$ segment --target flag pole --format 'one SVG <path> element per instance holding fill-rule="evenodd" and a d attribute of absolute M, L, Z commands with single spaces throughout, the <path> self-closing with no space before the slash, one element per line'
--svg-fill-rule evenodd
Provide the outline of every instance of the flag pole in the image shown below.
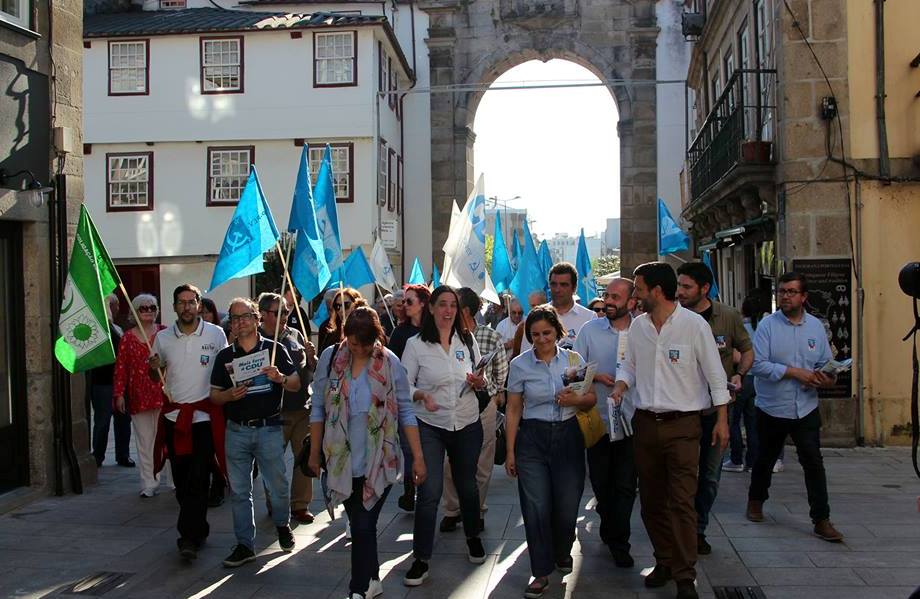
<path fill-rule="evenodd" d="M 144 342 L 148 348 L 148 351 L 152 351 L 152 343 L 145 330 L 138 314 L 131 300 L 130 296 L 121 279 L 120 274 L 118 274 L 116 269 L 115 271 L 119 281 L 118 287 L 122 292 L 127 300 L 129 308 L 140 332 Z M 156 368 L 162 384 L 163 390 L 169 400 L 172 401 L 171 395 L 168 391 L 164 374 L 162 368 Z"/>
<path fill-rule="evenodd" d="M 382 302 L 384 305 L 387 314 L 394 328 L 399 323 L 396 323 L 390 310 L 385 300 L 385 296 L 384 289 L 375 281 L 375 285 L 381 293 L 383 297 Z"/>
<path fill-rule="evenodd" d="M 280 331 L 280 325 L 283 313 L 284 297 L 287 281 L 287 277 L 282 277 L 282 283 L 280 291 L 280 296 L 278 304 L 278 309 L 275 315 L 276 319 L 276 325 L 274 335 L 274 343 L 271 356 L 271 366 L 275 366 L 275 361 L 278 344 L 278 338 Z M 282 261 L 282 266 L 286 274 L 286 263 L 282 257 L 280 243 L 276 241 L 278 243 L 279 257 Z"/>
<path fill-rule="evenodd" d="M 293 302 L 303 337 L 306 342 L 310 341 L 309 337 L 306 332 L 305 323 L 300 306 L 299 301 L 296 301 L 296 287 L 291 279 L 287 265 L 289 262 L 291 250 L 296 243 L 297 231 L 295 231 L 288 249 L 287 259 L 285 260 L 279 249 L 279 257 L 281 257 L 284 274 L 290 288 L 295 291 L 293 294 L 295 301 Z"/>

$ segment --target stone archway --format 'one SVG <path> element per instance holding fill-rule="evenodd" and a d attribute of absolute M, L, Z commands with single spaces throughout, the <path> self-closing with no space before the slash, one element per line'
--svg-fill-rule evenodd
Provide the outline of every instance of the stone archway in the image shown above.
<path fill-rule="evenodd" d="M 423 0 L 419 6 L 431 16 L 428 41 L 432 86 L 476 86 L 472 91 L 431 94 L 432 172 L 432 237 L 436 255 L 445 241 L 453 199 L 463 202 L 473 186 L 473 123 L 475 111 L 487 87 L 506 70 L 528 60 L 566 59 L 588 68 L 603 81 L 619 82 L 607 85 L 617 104 L 619 115 L 621 203 L 621 245 L 623 272 L 630 272 L 635 265 L 657 258 L 656 187 L 657 162 L 656 139 L 656 43 L 658 32 L 654 0 L 607 0 L 599 3 L 580 0 Z"/>

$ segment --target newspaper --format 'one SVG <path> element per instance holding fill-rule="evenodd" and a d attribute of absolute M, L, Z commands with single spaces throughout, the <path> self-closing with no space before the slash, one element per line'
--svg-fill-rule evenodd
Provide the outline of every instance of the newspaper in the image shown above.
<path fill-rule="evenodd" d="M 499 348 L 481 357 L 474 367 L 472 372 L 476 375 L 481 375 L 484 371 L 486 367 L 499 352 L 505 352 L 503 346 L 500 346 Z M 461 396 L 470 390 L 470 387 L 468 383 L 464 382 L 460 394 Z"/>
<path fill-rule="evenodd" d="M 833 359 L 827 362 L 824 366 L 819 369 L 819 372 L 829 375 L 834 376 L 850 370 L 852 366 L 852 358 L 841 361 L 838 361 Z"/>
<path fill-rule="evenodd" d="M 585 394 L 591 388 L 597 367 L 597 362 L 590 362 L 579 366 L 566 368 L 562 376 L 562 381 L 565 388 L 570 389 L 580 396 Z"/>

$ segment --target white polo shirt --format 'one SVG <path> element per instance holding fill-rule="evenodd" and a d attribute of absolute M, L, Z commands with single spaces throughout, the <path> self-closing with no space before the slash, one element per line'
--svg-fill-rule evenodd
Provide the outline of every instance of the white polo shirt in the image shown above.
<path fill-rule="evenodd" d="M 571 309 L 564 313 L 558 312 L 560 322 L 565 331 L 565 335 L 557 341 L 558 345 L 566 349 L 573 349 L 577 335 L 584 324 L 597 318 L 597 314 L 593 311 L 575 302 Z M 521 354 L 532 348 L 532 344 L 527 341 L 526 333 L 522 338 Z"/>
<path fill-rule="evenodd" d="M 210 380 L 216 354 L 228 345 L 225 333 L 220 327 L 199 319 L 198 328 L 192 333 L 187 335 L 181 332 L 177 323 L 156 336 L 153 351 L 160 356 L 160 360 L 166 367 L 166 385 L 173 403 L 194 403 L 209 397 L 211 388 Z M 196 410 L 193 419 L 195 423 L 210 420 L 207 413 Z M 179 410 L 174 410 L 164 415 L 174 422 L 178 419 Z"/>

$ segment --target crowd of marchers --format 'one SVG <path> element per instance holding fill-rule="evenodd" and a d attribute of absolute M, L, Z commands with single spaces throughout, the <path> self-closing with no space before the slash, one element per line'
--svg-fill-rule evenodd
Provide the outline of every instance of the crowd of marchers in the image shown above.
<path fill-rule="evenodd" d="M 193 560 L 209 535 L 208 508 L 230 500 L 236 542 L 223 564 L 230 569 L 256 560 L 253 485 L 260 478 L 281 551 L 295 549 L 291 523 L 313 523 L 314 478 L 329 514 L 343 506 L 351 541 L 350 599 L 369 599 L 383 594 L 376 544 L 379 511 L 395 486 L 399 508 L 414 515 L 411 562 L 402 583 L 416 587 L 439 575 L 433 554 L 436 532 L 464 531 L 469 561 L 479 565 L 487 560 L 482 540 L 490 479 L 497 463 L 517 482 L 532 576 L 523 597 L 541 598 L 556 571 L 564 576 L 573 570 L 572 548 L 587 474 L 600 520 L 599 534 L 617 568 L 632 568 L 630 519 L 638 493 L 643 523 L 654 548 L 654 565 L 643 581 L 650 588 L 675 582 L 678 599 L 697 597 L 695 562 L 713 550 L 705 536 L 723 470 L 750 474 L 746 518 L 762 523 L 772 475 L 781 470 L 784 444 L 791 437 L 803 469 L 814 534 L 833 543 L 843 539 L 829 520 L 827 485 L 821 454 L 818 390 L 836 382 L 825 366 L 833 357 L 823 324 L 806 310 L 808 290 L 806 278 L 791 271 L 778 279 L 775 303 L 748 297 L 739 311 L 710 297 L 714 275 L 704 263 L 645 263 L 634 270 L 634 279 L 614 278 L 599 297 L 576 301 L 577 269 L 565 262 L 552 266 L 545 290 L 486 306 L 472 289 L 410 285 L 372 305 L 355 289 L 341 288 L 325 294 L 329 318 L 320 325 L 315 345 L 294 292 L 231 300 L 224 314 L 192 284 L 179 285 L 172 294 L 173 326 L 159 325 L 160 307 L 155 296 L 143 293 L 131 299 L 138 319 L 123 330 L 110 323 L 117 354 L 115 365 L 90 371 L 94 455 L 103 464 L 110 422 L 114 419 L 117 464 L 133 468 L 128 445 L 133 428 L 142 499 L 173 486 L 179 507 L 177 548 L 182 559 Z M 592 372 L 592 383 L 578 386 L 579 373 Z M 295 457 L 293 471 L 284 457 L 289 446 Z M 114 315 L 118 299 L 108 298 Z"/>

